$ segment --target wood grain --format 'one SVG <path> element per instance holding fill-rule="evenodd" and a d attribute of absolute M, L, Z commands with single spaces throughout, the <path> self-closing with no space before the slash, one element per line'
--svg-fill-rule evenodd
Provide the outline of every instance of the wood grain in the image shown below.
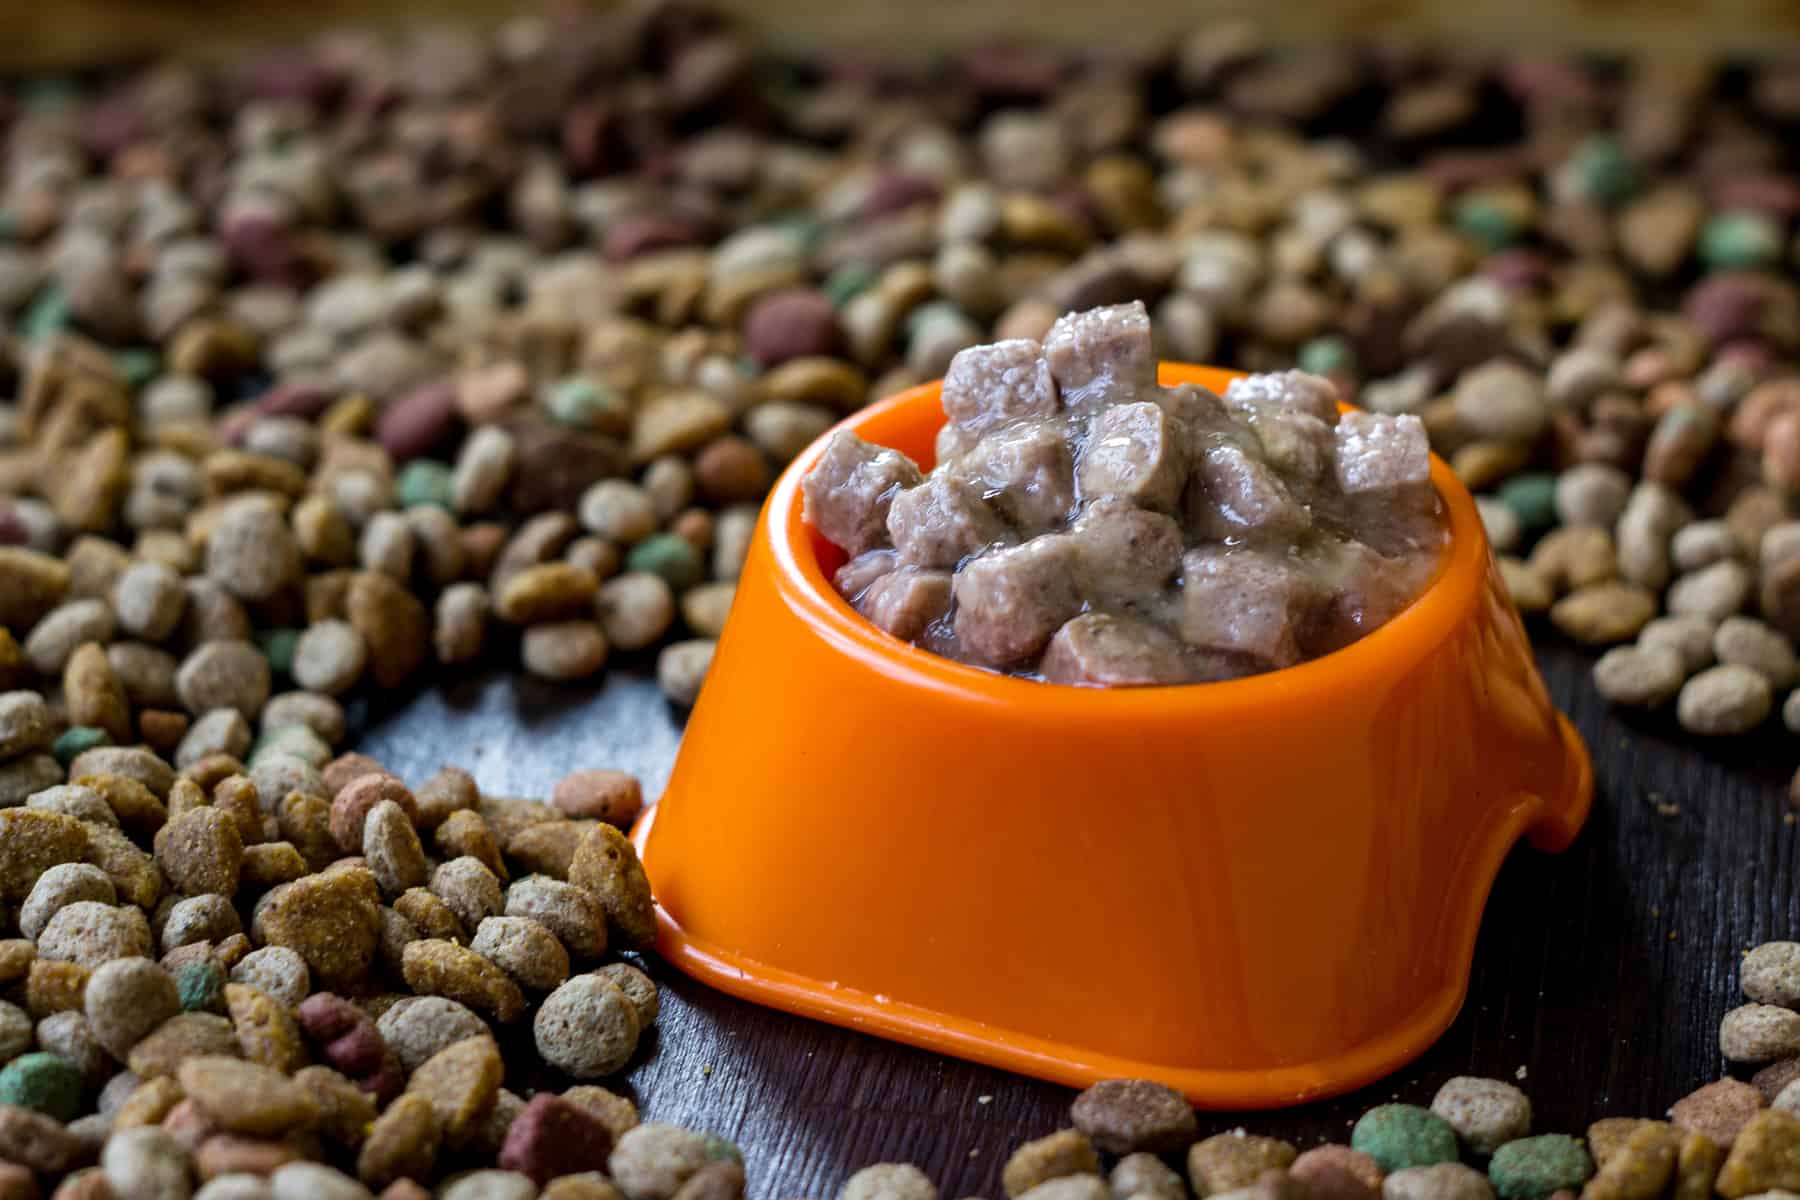
<path fill-rule="evenodd" d="M 1578 1132 L 1598 1116 L 1662 1114 L 1671 1102 L 1721 1073 L 1716 1043 L 1718 1019 L 1738 1001 L 1736 967 L 1740 952 L 1757 942 L 1800 931 L 1800 853 L 1782 794 L 1790 755 L 1769 739 L 1719 750 L 1696 748 L 1664 718 L 1628 721 L 1608 709 L 1588 681 L 1589 657 L 1551 644 L 1539 652 L 1552 691 L 1588 740 L 1600 780 L 1593 817 L 1571 851 L 1556 857 L 1516 848 L 1494 887 L 1477 947 L 1469 999 L 1451 1029 L 1418 1063 L 1356 1095 L 1284 1113 L 1202 1115 L 1205 1133 L 1247 1125 L 1306 1144 L 1346 1138 L 1350 1122 L 1368 1106 L 1394 1098 L 1426 1104 L 1441 1081 L 1458 1073 L 1519 1079 L 1534 1101 L 1540 1130 Z M 712 991 L 654 960 L 647 964 L 664 992 L 663 1014 L 628 1078 L 649 1117 L 717 1132 L 738 1142 L 748 1159 L 752 1200 L 834 1197 L 851 1171 L 878 1160 L 916 1161 L 947 1196 L 999 1196 L 999 1168 L 1014 1145 L 1066 1124 L 1071 1091 L 748 1005 Z M 640 773 L 651 796 L 662 788 L 679 736 L 678 719 L 641 671 L 615 672 L 604 689 L 552 688 L 495 674 L 424 692 L 392 711 L 353 713 L 365 732 L 360 746 L 415 782 L 446 760 L 467 766 L 489 792 L 543 796 L 558 776 L 579 766 L 622 766 Z M 514 1066 L 514 1088 L 559 1083 Z M 1118 1020 L 1131 1020 L 1130 997 L 1120 996 Z M 1086 969 L 1076 948 L 1070 970 Z"/>
<path fill-rule="evenodd" d="M 1800 7 L 1789 0 L 1716 0 L 1703 6 L 1682 0 L 1517 0 L 1504 4 L 1446 4 L 1431 0 L 1327 0 L 1294 4 L 1253 3 L 1249 0 L 1139 0 L 1130 7 L 1129 31 L 1122 31 L 1116 8 L 1086 0 L 917 0 L 900 6 L 869 0 L 717 0 L 726 9 L 779 46 L 861 43 L 888 53 L 934 51 L 991 35 L 1025 35 L 1076 43 L 1123 36 L 1160 39 L 1217 19 L 1251 15 L 1278 39 L 1305 40 L 1387 31 L 1471 41 L 1622 48 L 1711 49 L 1765 53 L 1800 43 Z M 390 29 L 454 23 L 491 26 L 516 13 L 542 10 L 540 5 L 509 0 L 315 0 L 300 5 L 284 0 L 0 0 L 0 69 L 65 68 L 166 53 L 205 56 L 348 24 Z"/>

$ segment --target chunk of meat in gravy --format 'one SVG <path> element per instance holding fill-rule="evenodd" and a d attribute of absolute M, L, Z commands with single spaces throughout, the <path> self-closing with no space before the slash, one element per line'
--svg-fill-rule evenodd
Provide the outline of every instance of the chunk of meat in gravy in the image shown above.
<path fill-rule="evenodd" d="M 1065 433 L 1050 423 L 1032 423 L 998 429 L 990 434 L 962 458 L 961 471 L 981 489 L 1018 535 L 1027 538 L 1057 528 L 1066 520 L 1075 502 L 1074 469 Z"/>
<path fill-rule="evenodd" d="M 1327 379 L 1298 370 L 1237 377 L 1228 385 L 1223 397 L 1225 405 L 1250 417 L 1269 412 L 1296 412 L 1313 416 L 1332 426 L 1338 421 L 1339 413 L 1336 389 Z"/>
<path fill-rule="evenodd" d="M 1187 494 L 1187 526 L 1199 537 L 1217 541 L 1254 534 L 1269 537 L 1292 537 L 1310 526 L 1312 517 L 1275 471 L 1230 439 L 1216 439 L 1205 450 L 1195 466 L 1195 479 Z"/>
<path fill-rule="evenodd" d="M 898 565 L 897 554 L 891 549 L 878 549 L 865 552 L 843 564 L 834 574 L 833 583 L 840 595 L 854 604 L 858 599 L 876 580 L 895 570 Z"/>
<path fill-rule="evenodd" d="M 888 531 L 901 563 L 927 567 L 954 568 L 961 560 L 993 544 L 1011 540 L 1004 523 L 975 487 L 956 476 L 935 473 L 921 484 L 894 497 L 888 516 Z"/>
<path fill-rule="evenodd" d="M 1346 511 L 1341 516 L 1357 538 L 1387 556 L 1416 557 L 1441 544 L 1444 535 L 1430 478 L 1429 444 L 1421 421 L 1413 415 L 1395 416 L 1355 412 L 1344 415 L 1335 431 L 1336 478 L 1343 493 Z"/>
<path fill-rule="evenodd" d="M 1012 339 L 961 350 L 951 360 L 942 387 L 941 404 L 953 427 L 976 437 L 1002 424 L 1023 417 L 1048 417 L 1058 412 L 1058 394 L 1040 343 L 1030 339 Z"/>
<path fill-rule="evenodd" d="M 1156 384 L 1156 366 L 1148 314 L 1141 300 L 1126 304 L 1067 314 L 1057 319 L 1044 339 L 1043 352 L 1066 407 L 1081 407 L 1091 401 L 1116 400 L 1131 392 L 1148 395 Z"/>
<path fill-rule="evenodd" d="M 1174 511 L 1186 481 L 1185 456 L 1175 423 L 1164 409 L 1147 401 L 1110 406 L 1096 414 L 1091 424 L 1089 438 L 1080 458 L 1079 481 L 1084 497 L 1116 495 L 1144 507 L 1164 511 Z"/>
<path fill-rule="evenodd" d="M 954 577 L 955 612 L 952 625 L 961 651 L 968 659 L 993 666 L 1006 666 L 1038 654 L 1060 626 L 1081 612 L 1082 600 L 1077 584 L 1080 554 L 1071 536 L 1050 534 L 1018 546 L 990 552 L 967 563 Z"/>
<path fill-rule="evenodd" d="M 1316 483 L 1324 479 L 1333 466 L 1334 436 L 1332 427 L 1312 414 L 1293 412 L 1263 412 L 1250 418 L 1250 425 L 1260 444 L 1265 458 L 1277 470 L 1306 483 Z"/>
<path fill-rule="evenodd" d="M 1190 434 L 1203 434 L 1221 431 L 1227 427 L 1231 419 L 1222 399 L 1216 394 L 1195 384 L 1185 383 L 1168 388 L 1158 388 L 1154 400 Z"/>
<path fill-rule="evenodd" d="M 915 464 L 899 452 L 870 444 L 847 430 L 834 434 L 819 461 L 803 480 L 803 518 L 852 558 L 885 542 L 889 508 L 897 493 L 919 485 L 923 477 Z"/>
<path fill-rule="evenodd" d="M 954 462 L 975 445 L 977 439 L 952 423 L 947 423 L 939 428 L 934 440 L 935 463 L 939 466 Z"/>
<path fill-rule="evenodd" d="M 1351 644 L 1396 616 L 1418 596 L 1436 569 L 1436 557 L 1387 557 L 1359 541 L 1333 540 L 1316 551 L 1317 577 L 1331 598 L 1322 607 L 1311 635 L 1303 639 L 1303 651 L 1310 655 L 1322 655 Z"/>
<path fill-rule="evenodd" d="M 1064 624 L 1050 640 L 1040 665 L 1040 674 L 1050 682 L 1096 686 L 1127 686 L 1189 683 L 1196 674 L 1183 643 L 1165 630 L 1148 622 L 1102 613 L 1086 613 Z"/>
<path fill-rule="evenodd" d="M 942 617 L 948 609 L 952 591 L 952 575 L 947 571 L 923 569 L 907 566 L 877 578 L 862 595 L 857 608 L 875 625 L 901 640 L 913 641 L 922 638 L 932 623 Z"/>
<path fill-rule="evenodd" d="M 1092 595 L 1112 603 L 1132 603 L 1170 586 L 1180 571 L 1183 542 L 1181 527 L 1171 518 L 1136 507 L 1117 497 L 1105 497 L 1091 504 L 1071 528 L 1069 536 L 1078 550 L 1082 587 Z"/>
<path fill-rule="evenodd" d="M 1206 649 L 1246 655 L 1269 667 L 1283 667 L 1299 661 L 1303 639 L 1325 597 L 1313 577 L 1285 556 L 1242 549 L 1228 550 L 1205 547 L 1188 552 L 1183 561 L 1181 636 L 1188 644 Z"/>

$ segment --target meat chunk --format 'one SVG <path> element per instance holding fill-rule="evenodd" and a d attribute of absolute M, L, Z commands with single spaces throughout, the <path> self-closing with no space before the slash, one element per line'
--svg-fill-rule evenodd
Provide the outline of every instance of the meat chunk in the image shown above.
<path fill-rule="evenodd" d="M 1338 421 L 1338 396 L 1334 385 L 1326 378 L 1297 370 L 1238 377 L 1228 385 L 1223 398 L 1226 405 L 1250 417 L 1267 412 L 1291 412 L 1311 415 L 1331 425 Z"/>
<path fill-rule="evenodd" d="M 1195 485 L 1188 492 L 1188 527 L 1200 536 L 1216 541 L 1253 534 L 1290 537 L 1310 526 L 1312 517 L 1274 470 L 1234 440 L 1217 439 L 1205 450 L 1195 468 Z"/>
<path fill-rule="evenodd" d="M 1025 417 L 1049 417 L 1058 411 L 1058 394 L 1040 343 L 1030 339 L 1013 339 L 963 349 L 952 358 L 942 386 L 941 404 L 953 427 L 977 437 L 1006 422 Z"/>
<path fill-rule="evenodd" d="M 1317 551 L 1318 577 L 1330 599 L 1322 606 L 1314 629 L 1302 646 L 1308 655 L 1324 654 L 1353 643 L 1396 616 L 1418 596 L 1435 569 L 1436 559 L 1416 557 L 1391 558 L 1358 541 L 1333 539 Z"/>
<path fill-rule="evenodd" d="M 833 435 L 822 457 L 803 480 L 804 518 L 852 558 L 885 543 L 889 509 L 896 493 L 918 485 L 923 477 L 915 463 L 897 451 L 873 445 L 852 433 L 843 430 Z"/>
<path fill-rule="evenodd" d="M 1069 447 L 1059 423 L 1036 422 L 1000 428 L 989 434 L 962 458 L 961 472 L 990 498 L 993 505 L 1021 537 L 1030 537 L 1060 527 L 1075 504 L 1074 469 Z"/>
<path fill-rule="evenodd" d="M 848 561 L 835 572 L 833 580 L 834 587 L 844 598 L 854 604 L 863 593 L 878 579 L 896 569 L 898 563 L 896 553 L 891 549 L 877 549 L 868 551 Z"/>
<path fill-rule="evenodd" d="M 926 567 L 954 568 L 961 560 L 989 546 L 1010 539 L 1004 523 L 984 499 L 980 491 L 957 476 L 938 473 L 895 497 L 888 512 L 887 529 L 902 563 Z"/>
<path fill-rule="evenodd" d="M 1172 518 L 1136 507 L 1117 497 L 1105 497 L 1091 504 L 1069 532 L 1078 549 L 1082 586 L 1092 595 L 1113 603 L 1140 601 L 1172 584 L 1180 570 L 1183 540 L 1180 527 Z"/>
<path fill-rule="evenodd" d="M 949 572 L 906 566 L 878 578 L 865 591 L 857 607 L 876 626 L 902 640 L 913 641 L 923 637 L 931 624 L 946 614 L 952 594 L 952 576 Z"/>
<path fill-rule="evenodd" d="M 1156 384 L 1156 366 L 1148 314 L 1141 300 L 1126 304 L 1066 314 L 1054 322 L 1043 343 L 1044 355 L 1066 407 L 1080 407 L 1092 402 L 1118 399 L 1121 392 L 1149 395 Z"/>
<path fill-rule="evenodd" d="M 1205 547 L 1188 552 L 1183 561 L 1180 631 L 1184 642 L 1205 649 L 1245 655 L 1270 668 L 1291 665 L 1299 660 L 1305 638 L 1325 596 L 1316 581 L 1289 556 L 1241 549 L 1233 550 Z"/>
<path fill-rule="evenodd" d="M 1177 429 L 1166 411 L 1153 402 L 1136 402 L 1111 406 L 1098 412 L 1091 423 L 1089 438 L 1081 457 L 1079 480 L 1083 496 L 1116 495 L 1141 506 L 1165 511 L 1174 511 L 1186 480 L 1186 458 Z"/>
<path fill-rule="evenodd" d="M 1097 686 L 1173 685 L 1192 681 L 1194 673 L 1185 644 L 1164 629 L 1144 621 L 1102 613 L 1086 613 L 1064 624 L 1050 640 L 1040 665 L 1040 673 L 1050 682 Z"/>
<path fill-rule="evenodd" d="M 963 654 L 974 661 L 993 666 L 1006 666 L 1038 654 L 1060 626 L 1080 612 L 1083 603 L 1077 583 L 1080 555 L 1071 536 L 1051 534 L 1014 547 L 993 551 L 966 564 L 954 577 L 954 631 Z"/>
<path fill-rule="evenodd" d="M 1232 418 L 1222 399 L 1216 394 L 1195 384 L 1186 383 L 1167 388 L 1159 388 L 1155 395 L 1155 401 L 1187 431 L 1196 434 L 1221 431 L 1229 426 Z"/>
<path fill-rule="evenodd" d="M 1339 485 L 1348 496 L 1413 491 L 1430 488 L 1429 442 L 1421 420 L 1413 415 L 1394 416 L 1354 411 L 1343 416 L 1335 431 L 1336 472 Z"/>
<path fill-rule="evenodd" d="M 975 444 L 976 439 L 953 423 L 946 423 L 939 430 L 934 440 L 934 453 L 936 465 L 941 466 L 948 463 L 953 463 Z"/>
<path fill-rule="evenodd" d="M 1297 412 L 1263 412 L 1250 418 L 1249 423 L 1260 444 L 1265 460 L 1278 471 L 1305 483 L 1316 483 L 1326 478 L 1333 465 L 1334 436 L 1332 427 L 1312 414 Z"/>

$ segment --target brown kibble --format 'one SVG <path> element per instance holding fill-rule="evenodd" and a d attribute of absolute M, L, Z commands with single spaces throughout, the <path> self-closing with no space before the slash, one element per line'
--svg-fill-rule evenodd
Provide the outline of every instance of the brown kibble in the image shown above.
<path fill-rule="evenodd" d="M 376 1100 L 346 1076 L 327 1066 L 316 1065 L 303 1068 L 294 1074 L 293 1081 L 312 1095 L 318 1107 L 319 1116 L 315 1127 L 319 1133 L 339 1145 L 352 1146 L 360 1144 L 377 1115 Z"/>
<path fill-rule="evenodd" d="M 112 881 L 121 900 L 147 910 L 154 908 L 163 891 L 163 877 L 153 858 L 138 848 L 122 831 L 91 823 L 86 826 L 86 861 L 101 868 Z M 0 813 L 0 863 L 3 859 L 5 813 Z M 7 877 L 0 872 L 0 881 Z"/>
<path fill-rule="evenodd" d="M 429 868 L 415 828 L 399 805 L 390 800 L 383 800 L 368 811 L 361 841 L 364 856 L 384 894 L 394 896 L 426 883 Z"/>
<path fill-rule="evenodd" d="M 419 994 L 440 995 L 492 1016 L 503 1024 L 517 1020 L 524 1013 L 524 998 L 518 986 L 497 966 L 468 948 L 443 939 L 427 938 L 408 944 L 404 952 L 403 975 L 408 985 Z"/>
<path fill-rule="evenodd" d="M 642 789 L 638 780 L 626 772 L 608 769 L 590 769 L 573 772 L 559 780 L 552 791 L 551 802 L 571 818 L 599 820 L 623 829 L 630 826 L 642 808 Z"/>
<path fill-rule="evenodd" d="M 379 940 L 379 892 L 367 870 L 344 870 L 306 877 L 275 889 L 263 903 L 257 923 L 265 944 L 284 945 L 298 952 L 321 983 L 328 987 L 360 980 L 370 969 Z"/>
<path fill-rule="evenodd" d="M 290 1074 L 307 1065 L 308 1056 L 299 1026 L 287 1006 L 255 987 L 241 983 L 227 983 L 224 989 L 225 1000 L 239 1046 L 245 1059 Z"/>
<path fill-rule="evenodd" d="M 436 830 L 433 840 L 441 856 L 447 860 L 467 856 L 476 859 L 502 883 L 508 879 L 499 844 L 485 819 L 476 810 L 462 809 L 449 814 Z"/>
<path fill-rule="evenodd" d="M 16 631 L 29 630 L 46 614 L 62 602 L 70 589 L 70 568 L 52 556 L 18 546 L 0 546 L 0 609 L 0 625 Z"/>
<path fill-rule="evenodd" d="M 18 807 L 0 810 L 0 902 L 15 904 L 25 899 L 41 874 L 49 868 L 63 863 L 82 861 L 89 844 L 90 826 L 66 814 L 45 810 Z"/>
<path fill-rule="evenodd" d="M 637 1106 L 629 1099 L 598 1085 L 581 1084 L 572 1086 L 562 1093 L 564 1098 L 583 1107 L 606 1127 L 615 1143 L 630 1129 L 640 1123 Z"/>
<path fill-rule="evenodd" d="M 176 1074 L 182 1062 L 191 1057 L 206 1055 L 238 1057 L 241 1051 L 234 1029 L 226 1018 L 209 1013 L 182 1013 L 170 1018 L 132 1048 L 127 1064 L 133 1073 L 144 1079 Z"/>
<path fill-rule="evenodd" d="M 357 1158 L 357 1176 L 370 1188 L 382 1188 L 402 1178 L 429 1179 L 438 1154 L 440 1139 L 439 1120 L 432 1101 L 422 1094 L 406 1093 L 395 1099 L 372 1125 Z"/>
<path fill-rule="evenodd" d="M 384 772 L 370 772 L 357 777 L 337 791 L 330 807 L 330 828 L 333 839 L 344 852 L 355 855 L 362 852 L 364 827 L 370 811 L 384 801 L 392 802 L 399 807 L 409 823 L 417 820 L 417 804 L 410 790 L 398 779 Z"/>
<path fill-rule="evenodd" d="M 249 1175 L 265 1177 L 286 1164 L 304 1160 L 303 1148 L 293 1140 L 279 1141 L 241 1137 L 230 1134 L 214 1134 L 201 1143 L 193 1156 L 196 1169 L 202 1181 L 209 1181 L 222 1175 Z"/>
<path fill-rule="evenodd" d="M 418 828 L 423 831 L 434 830 L 454 811 L 476 807 L 481 799 L 479 790 L 472 776 L 460 768 L 446 766 L 437 771 L 416 790 L 415 795 L 418 811 L 416 822 Z"/>
<path fill-rule="evenodd" d="M 513 624 L 526 625 L 576 616 L 590 610 L 600 583 L 591 571 L 566 562 L 549 562 L 526 567 L 511 576 L 495 595 L 494 611 L 501 619 Z"/>
<path fill-rule="evenodd" d="M 405 680 L 423 661 L 429 649 L 429 617 L 423 605 L 406 587 L 378 571 L 361 571 L 353 577 L 346 600 L 345 616 L 369 646 L 369 671 L 380 687 L 393 688 Z"/>
<path fill-rule="evenodd" d="M 1655 1200 L 1662 1192 L 1675 1170 L 1680 1137 L 1670 1126 L 1660 1122 L 1645 1122 L 1627 1137 L 1582 1191 L 1583 1200 Z"/>
<path fill-rule="evenodd" d="M 213 893 L 229 897 L 237 893 L 244 849 L 237 822 L 232 815 L 212 806 L 192 810 L 169 822 L 155 835 L 155 860 L 177 889 L 190 895 Z"/>
<path fill-rule="evenodd" d="M 130 832 L 144 837 L 153 834 L 161 828 L 168 815 L 164 803 L 142 782 L 121 774 L 101 772 L 76 774 L 73 783 L 99 793 L 117 818 L 120 825 Z"/>
<path fill-rule="evenodd" d="M 1138 1151 L 1169 1153 L 1184 1149 L 1197 1139 L 1197 1122 L 1192 1108 L 1183 1095 L 1164 1085 L 1145 1080 L 1103 1080 L 1079 1094 L 1071 1108 L 1072 1124 L 1101 1150 L 1120 1156 Z"/>
<path fill-rule="evenodd" d="M 566 880 L 576 850 L 595 821 L 549 821 L 528 826 L 513 835 L 506 845 L 506 853 L 526 872 L 546 875 L 558 880 Z"/>
<path fill-rule="evenodd" d="M 321 869 L 337 858 L 339 850 L 330 830 L 330 802 L 319 796 L 293 791 L 284 796 L 276 809 L 278 831 L 297 851 L 314 870 Z"/>
<path fill-rule="evenodd" d="M 421 886 L 408 889 L 393 902 L 394 910 L 416 927 L 424 937 L 463 943 L 467 941 L 468 935 L 459 917 L 442 899 Z"/>
<path fill-rule="evenodd" d="M 258 1137 L 275 1135 L 309 1127 L 318 1116 L 318 1103 L 307 1090 L 293 1083 L 285 1074 L 269 1066 L 232 1057 L 200 1056 L 187 1059 L 181 1064 L 176 1077 L 187 1097 L 199 1104 L 213 1122 L 227 1131 Z"/>
<path fill-rule="evenodd" d="M 71 724 L 103 728 L 115 742 L 128 742 L 131 734 L 131 710 L 122 685 L 103 647 L 90 642 L 78 647 L 70 657 L 63 671 L 63 690 Z"/>
<path fill-rule="evenodd" d="M 240 874 L 240 885 L 249 891 L 264 891 L 302 877 L 309 871 L 307 862 L 292 843 L 284 840 L 245 847 Z"/>
<path fill-rule="evenodd" d="M 405 1089 L 409 1094 L 421 1096 L 430 1104 L 447 1143 L 452 1146 L 460 1145 L 474 1133 L 493 1106 L 504 1076 L 504 1067 L 497 1045 L 489 1037 L 473 1037 L 454 1044 L 432 1056 L 415 1070 Z"/>
<path fill-rule="evenodd" d="M 594 827 L 582 842 L 570 866 L 568 881 L 596 895 L 605 911 L 608 924 L 626 946 L 645 949 L 654 942 L 656 932 L 655 911 L 649 883 L 633 845 L 617 828 L 603 824 Z"/>

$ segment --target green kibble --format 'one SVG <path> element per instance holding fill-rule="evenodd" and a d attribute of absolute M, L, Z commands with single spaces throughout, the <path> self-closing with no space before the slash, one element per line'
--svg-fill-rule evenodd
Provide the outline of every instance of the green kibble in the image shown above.
<path fill-rule="evenodd" d="M 711 1161 L 730 1163 L 742 1166 L 744 1161 L 741 1151 L 734 1143 L 716 1134 L 704 1134 L 703 1139 L 706 1157 Z"/>
<path fill-rule="evenodd" d="M 1713 215 L 1703 227 L 1699 239 L 1698 253 L 1703 262 L 1715 269 L 1749 268 L 1770 265 L 1779 260 L 1782 250 L 1782 233 L 1779 225 L 1767 216 L 1756 212 L 1730 211 Z"/>
<path fill-rule="evenodd" d="M 1548 528 L 1556 523 L 1555 502 L 1555 476 L 1549 473 L 1535 472 L 1515 476 L 1501 485 L 1497 494 L 1500 501 L 1510 508 L 1526 530 L 1539 530 Z"/>
<path fill-rule="evenodd" d="M 79 1113 L 82 1089 L 81 1074 L 75 1066 L 55 1054 L 44 1052 L 34 1052 L 19 1056 L 0 1070 L 0 1103 L 28 1108 L 62 1122 L 73 1120 Z"/>
<path fill-rule="evenodd" d="M 88 750 L 110 744 L 110 737 L 104 730 L 90 726 L 72 726 L 56 738 L 51 747 L 52 754 L 65 769 L 78 756 Z"/>
<path fill-rule="evenodd" d="M 1627 198 L 1637 190 L 1640 180 L 1637 165 L 1617 139 L 1609 135 L 1597 134 L 1590 137 L 1576 150 L 1572 163 L 1583 194 L 1588 198 L 1605 203 L 1613 203 Z"/>
<path fill-rule="evenodd" d="M 1412 1167 L 1422 1167 L 1460 1160 L 1455 1131 L 1448 1123 L 1425 1108 L 1406 1104 L 1386 1104 L 1369 1110 L 1355 1125 L 1351 1139 L 1352 1148 L 1372 1156 L 1386 1173 Z"/>
<path fill-rule="evenodd" d="M 545 402 L 552 419 L 562 425 L 582 429 L 593 429 L 629 419 L 629 404 L 615 389 L 588 378 L 578 376 L 562 379 L 550 387 Z"/>
<path fill-rule="evenodd" d="M 256 638 L 260 649 L 269 662 L 272 670 L 282 674 L 290 672 L 297 643 L 300 637 L 300 631 L 292 628 L 274 628 L 257 633 Z"/>
<path fill-rule="evenodd" d="M 182 1009 L 187 1012 L 224 1012 L 224 993 L 226 975 L 215 961 L 205 960 L 188 963 L 177 971 L 175 980 Z"/>
<path fill-rule="evenodd" d="M 1457 229 L 1489 251 L 1497 251 L 1506 247 L 1516 240 L 1522 230 L 1515 216 L 1506 206 L 1476 194 L 1457 204 L 1454 214 L 1454 223 Z"/>
<path fill-rule="evenodd" d="M 114 352 L 114 362 L 121 375 L 132 389 L 138 389 L 155 377 L 160 370 L 161 360 L 159 353 L 154 349 L 146 347 L 133 347 Z"/>
<path fill-rule="evenodd" d="M 824 223 L 803 211 L 782 216 L 769 223 L 770 227 L 789 234 L 804 252 L 809 253 L 818 246 L 824 236 Z"/>
<path fill-rule="evenodd" d="M 704 574 L 700 553 L 685 539 L 672 533 L 658 533 L 644 540 L 631 549 L 627 558 L 627 570 L 652 573 L 661 577 L 678 593 L 699 584 Z"/>
<path fill-rule="evenodd" d="M 66 296 L 60 288 L 50 284 L 39 291 L 20 320 L 20 328 L 28 342 L 37 342 L 63 331 L 69 325 L 69 312 Z"/>
<path fill-rule="evenodd" d="M 846 264 L 834 271 L 823 283 L 822 290 L 835 306 L 842 307 L 850 300 L 873 285 L 877 277 L 874 268 L 864 262 Z"/>
<path fill-rule="evenodd" d="M 402 469 L 396 485 L 398 497 L 403 507 L 409 508 L 427 505 L 436 505 L 447 509 L 451 507 L 452 485 L 452 469 L 447 464 L 429 459 L 414 459 Z"/>
<path fill-rule="evenodd" d="M 1344 338 L 1333 335 L 1328 335 L 1313 339 L 1302 346 L 1298 354 L 1297 363 L 1301 370 L 1314 374 L 1329 375 L 1352 369 L 1354 365 L 1354 354 L 1352 348 Z"/>
<path fill-rule="evenodd" d="M 80 99 L 80 89 L 74 80 L 63 76 L 43 76 L 22 81 L 18 93 L 22 104 L 27 108 L 41 112 L 68 109 Z"/>
<path fill-rule="evenodd" d="M 1578 1190 L 1593 1174 L 1593 1163 L 1580 1140 L 1566 1135 L 1548 1134 L 1519 1139 L 1498 1147 L 1489 1162 L 1489 1178 L 1498 1194 L 1509 1199 L 1543 1197 L 1563 1189 Z"/>

